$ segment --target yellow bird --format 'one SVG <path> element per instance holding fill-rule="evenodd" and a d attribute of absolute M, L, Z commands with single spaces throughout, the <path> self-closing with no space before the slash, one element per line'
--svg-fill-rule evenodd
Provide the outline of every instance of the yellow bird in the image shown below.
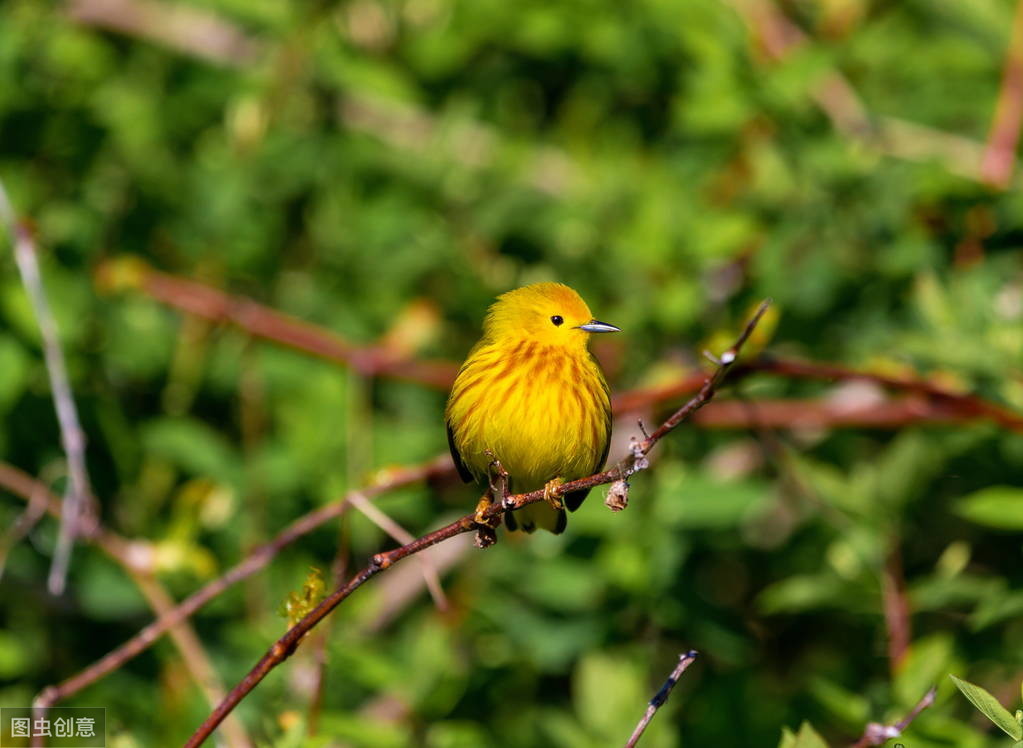
<path fill-rule="evenodd" d="M 504 515 L 509 529 L 531 532 L 538 526 L 557 534 L 563 532 L 568 522 L 564 507 L 575 511 L 586 497 L 588 490 L 565 494 L 563 504 L 559 497 L 559 484 L 590 475 L 601 469 L 607 457 L 611 431 L 611 410 L 609 389 L 602 372 L 586 347 L 591 333 L 619 332 L 619 328 L 594 319 L 586 303 L 572 288 L 559 283 L 537 283 L 505 293 L 488 309 L 482 336 L 460 368 L 448 400 L 445 412 L 449 447 L 462 480 L 487 482 L 491 463 L 496 458 L 508 474 L 510 492 L 521 493 L 545 488 L 546 503 L 535 503 Z M 477 515 L 490 504 L 489 488 L 477 509 Z"/>

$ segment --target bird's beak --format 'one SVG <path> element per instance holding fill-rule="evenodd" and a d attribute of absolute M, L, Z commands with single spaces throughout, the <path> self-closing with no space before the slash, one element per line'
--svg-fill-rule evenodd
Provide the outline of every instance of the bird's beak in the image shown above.
<path fill-rule="evenodd" d="M 594 319 L 585 324 L 577 326 L 577 329 L 592 333 L 602 333 L 621 332 L 620 328 L 610 324 L 598 321 Z"/>

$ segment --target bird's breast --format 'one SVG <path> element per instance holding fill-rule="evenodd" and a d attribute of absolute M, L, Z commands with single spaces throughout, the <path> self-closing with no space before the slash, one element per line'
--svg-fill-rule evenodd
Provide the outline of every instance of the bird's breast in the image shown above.
<path fill-rule="evenodd" d="M 539 489 L 550 478 L 560 476 L 568 480 L 590 474 L 603 453 L 609 430 L 609 401 L 602 374 L 584 349 L 581 355 L 535 345 L 514 347 L 507 351 L 482 351 L 461 370 L 452 393 L 448 416 L 461 457 L 477 475 L 485 475 L 489 461 L 487 450 L 492 451 L 512 477 L 516 491 Z"/>

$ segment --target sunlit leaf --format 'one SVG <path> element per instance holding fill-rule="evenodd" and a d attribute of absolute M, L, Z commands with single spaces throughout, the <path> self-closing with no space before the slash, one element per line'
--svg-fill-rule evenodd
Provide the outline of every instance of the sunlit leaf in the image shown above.
<path fill-rule="evenodd" d="M 949 676 L 957 687 L 970 702 L 996 725 L 1012 738 L 1018 741 L 1023 740 L 1023 726 L 984 688 L 968 682 L 950 674 Z"/>

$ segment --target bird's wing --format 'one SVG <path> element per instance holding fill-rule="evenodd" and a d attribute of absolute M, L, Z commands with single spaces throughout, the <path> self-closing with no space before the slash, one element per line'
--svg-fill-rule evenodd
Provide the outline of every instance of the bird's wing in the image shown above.
<path fill-rule="evenodd" d="M 600 378 L 606 399 L 606 403 L 604 411 L 605 419 L 605 432 L 603 449 L 599 459 L 591 469 L 591 473 L 595 473 L 603 468 L 608 456 L 611 442 L 612 416 L 610 405 L 610 390 L 602 374 Z M 573 512 L 579 508 L 589 493 L 590 488 L 566 494 L 563 498 L 568 510 Z"/>
<path fill-rule="evenodd" d="M 462 459 L 455 444 L 453 431 L 450 423 L 446 423 L 447 437 L 451 456 L 459 475 L 465 483 L 473 482 L 474 476 Z"/>

